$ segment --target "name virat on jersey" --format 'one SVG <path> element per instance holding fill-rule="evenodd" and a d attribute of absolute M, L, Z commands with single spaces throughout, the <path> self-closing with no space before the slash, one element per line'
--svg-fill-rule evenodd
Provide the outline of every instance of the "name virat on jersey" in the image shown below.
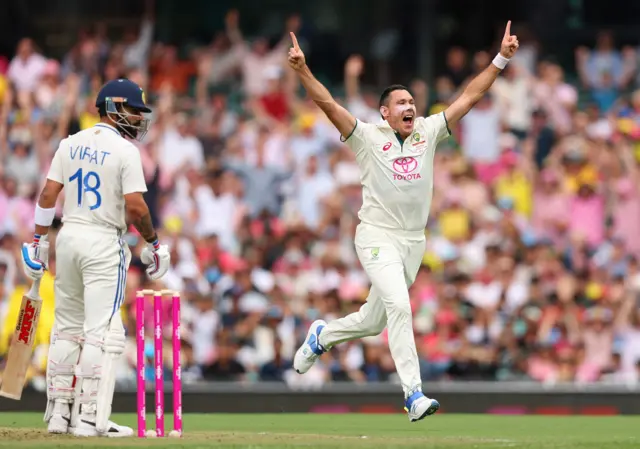
<path fill-rule="evenodd" d="M 94 150 L 89 147 L 83 146 L 77 146 L 74 148 L 73 146 L 69 146 L 69 154 L 71 159 L 75 160 L 77 156 L 79 160 L 83 161 L 86 160 L 90 163 L 93 163 L 100 166 L 104 165 L 105 158 L 111 153 L 99 150 Z"/>

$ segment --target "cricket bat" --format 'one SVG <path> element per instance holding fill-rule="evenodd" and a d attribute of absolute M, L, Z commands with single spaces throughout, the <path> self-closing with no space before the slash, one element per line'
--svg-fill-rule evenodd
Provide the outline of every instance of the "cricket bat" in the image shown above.
<path fill-rule="evenodd" d="M 8 353 L 6 365 L 2 377 L 0 388 L 0 396 L 20 401 L 28 369 L 31 363 L 32 353 L 32 348 L 39 319 L 42 303 L 39 293 L 40 280 L 35 280 L 27 294 L 23 296 L 15 334 L 12 340 Z"/>

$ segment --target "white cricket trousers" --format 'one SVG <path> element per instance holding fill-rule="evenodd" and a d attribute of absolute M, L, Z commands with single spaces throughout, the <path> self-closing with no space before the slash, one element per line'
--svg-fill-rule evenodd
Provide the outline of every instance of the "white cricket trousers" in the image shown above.
<path fill-rule="evenodd" d="M 320 336 L 320 343 L 327 348 L 342 342 L 379 334 L 388 326 L 389 347 L 406 396 L 421 389 L 420 371 L 413 330 L 412 316 L 408 288 L 413 284 L 424 255 L 426 242 L 424 232 L 392 231 L 362 223 L 357 226 L 355 238 L 355 246 L 360 261 L 372 284 L 366 303 L 356 312 L 330 322 L 323 330 Z"/>
<path fill-rule="evenodd" d="M 65 222 L 56 239 L 56 265 L 54 323 L 47 372 L 48 383 L 51 387 L 48 394 L 50 400 L 59 398 L 70 401 L 63 393 L 72 387 L 73 373 L 68 367 L 79 365 L 83 372 L 88 372 L 102 363 L 102 345 L 112 319 L 118 321 L 122 327 L 119 311 L 125 297 L 126 275 L 131 258 L 130 250 L 116 230 Z M 97 379 L 83 383 L 83 391 L 97 391 Z M 95 413 L 95 406 L 91 404 L 82 409 L 87 413 Z"/>
<path fill-rule="evenodd" d="M 102 340 L 112 317 L 118 312 L 125 298 L 126 275 L 131 258 L 130 250 L 117 231 L 111 229 L 73 223 L 63 225 L 56 239 L 55 317 L 55 325 L 58 332 Z"/>

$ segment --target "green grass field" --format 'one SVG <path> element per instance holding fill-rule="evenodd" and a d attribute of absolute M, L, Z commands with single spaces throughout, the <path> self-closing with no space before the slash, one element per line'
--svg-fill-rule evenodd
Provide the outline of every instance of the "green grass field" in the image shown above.
<path fill-rule="evenodd" d="M 342 449 L 373 448 L 379 449 L 400 448 L 434 449 L 439 448 L 472 448 L 491 449 L 498 448 L 555 449 L 628 449 L 640 447 L 640 417 L 560 417 L 526 416 L 451 415 L 445 414 L 435 415 L 417 423 L 409 423 L 405 415 L 355 414 L 255 414 L 214 414 L 206 415 L 190 414 L 184 416 L 185 436 L 181 439 L 80 439 L 67 436 L 50 436 L 45 431 L 41 414 L 25 413 L 1 413 L 0 418 L 0 447 L 5 448 L 132 448 L 149 447 L 237 449 L 280 448 L 338 448 Z M 116 422 L 135 427 L 135 415 L 115 415 Z M 170 429 L 171 417 L 167 416 L 167 434 Z M 148 424 L 153 424 L 153 416 L 148 416 Z"/>

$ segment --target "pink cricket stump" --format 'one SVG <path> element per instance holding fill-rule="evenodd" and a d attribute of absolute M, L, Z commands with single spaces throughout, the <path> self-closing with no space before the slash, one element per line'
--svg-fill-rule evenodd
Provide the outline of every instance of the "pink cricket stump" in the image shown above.
<path fill-rule="evenodd" d="M 163 350 L 162 327 L 162 296 L 157 292 L 154 296 L 154 356 L 155 368 L 155 394 L 156 398 L 155 403 L 156 431 L 158 437 L 164 437 L 164 387 L 163 364 Z"/>
<path fill-rule="evenodd" d="M 138 437 L 144 438 L 146 433 L 146 402 L 145 393 L 146 389 L 145 380 L 145 358 L 144 349 L 145 345 L 144 326 L 144 304 L 145 300 L 144 295 L 137 294 L 136 299 L 136 336 L 137 358 L 137 411 Z"/>
<path fill-rule="evenodd" d="M 173 328 L 172 337 L 173 361 L 173 402 L 174 424 L 174 430 L 178 432 L 182 436 L 182 400 L 181 377 L 181 367 L 180 352 L 181 348 L 180 335 L 180 297 L 177 292 L 172 295 L 172 324 Z"/>

